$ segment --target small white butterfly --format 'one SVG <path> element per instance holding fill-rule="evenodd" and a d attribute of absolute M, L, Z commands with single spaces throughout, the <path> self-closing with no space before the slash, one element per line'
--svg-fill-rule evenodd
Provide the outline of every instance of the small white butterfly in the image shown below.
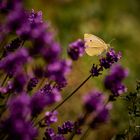
<path fill-rule="evenodd" d="M 90 56 L 99 55 L 104 51 L 108 49 L 109 44 L 106 44 L 103 40 L 96 36 L 91 34 L 84 34 L 85 48 L 85 52 Z"/>

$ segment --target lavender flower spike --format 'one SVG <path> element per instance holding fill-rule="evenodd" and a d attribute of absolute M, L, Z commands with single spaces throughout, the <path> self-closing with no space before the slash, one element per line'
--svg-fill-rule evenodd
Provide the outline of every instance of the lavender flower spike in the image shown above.
<path fill-rule="evenodd" d="M 121 52 L 116 53 L 114 49 L 113 48 L 109 48 L 111 49 L 106 53 L 106 57 L 101 58 L 100 61 L 100 66 L 106 69 L 110 68 L 111 67 L 113 63 L 117 62 L 121 57 Z"/>
<path fill-rule="evenodd" d="M 84 52 L 85 52 L 84 41 L 83 41 L 80 39 L 78 39 L 78 40 L 70 44 L 69 45 L 68 51 L 67 49 L 68 54 L 72 60 L 78 60 L 79 57 L 83 56 Z"/>
<path fill-rule="evenodd" d="M 45 140 L 65 140 L 64 136 L 59 134 L 57 134 L 53 131 L 55 130 L 51 128 L 47 128 L 45 134 L 45 138 L 42 139 Z"/>
<path fill-rule="evenodd" d="M 30 58 L 27 50 L 28 49 L 22 48 L 20 49 L 19 49 L 15 52 L 11 53 L 4 58 L 0 61 L 0 69 L 2 69 L 8 73 L 8 74 L 10 73 L 14 73 L 16 72 L 18 67 L 21 66 L 23 66 L 29 59 Z"/>
<path fill-rule="evenodd" d="M 56 111 L 52 112 L 46 112 L 45 115 L 45 122 L 47 126 L 50 126 L 50 124 L 57 122 L 58 118 L 57 120 L 57 116 L 58 112 Z"/>
<path fill-rule="evenodd" d="M 106 76 L 104 83 L 104 84 L 107 90 L 108 89 L 109 89 L 113 95 L 114 96 L 118 96 L 123 93 L 126 92 L 127 89 L 126 88 L 122 83 L 123 79 L 127 77 L 128 75 L 128 70 L 124 69 L 121 65 L 115 64 L 117 65 L 112 66 L 110 72 L 110 74 Z"/>
<path fill-rule="evenodd" d="M 83 101 L 84 99 L 84 106 L 85 110 L 89 113 L 95 112 L 99 112 L 103 107 L 104 105 L 104 101 L 105 97 L 101 92 L 93 90 L 94 91 L 89 92 L 89 94 L 84 96 Z"/>
<path fill-rule="evenodd" d="M 102 110 L 97 114 L 95 118 L 94 117 L 91 123 L 90 122 L 90 127 L 94 129 L 98 127 L 99 127 L 100 124 L 106 123 L 109 119 L 109 112 L 112 107 L 112 104 L 106 104 L 108 105 L 104 106 Z"/>
<path fill-rule="evenodd" d="M 59 125 L 58 129 L 58 133 L 61 134 L 67 134 L 68 132 L 72 132 L 74 129 L 74 123 L 71 121 L 67 121 L 60 127 Z"/>

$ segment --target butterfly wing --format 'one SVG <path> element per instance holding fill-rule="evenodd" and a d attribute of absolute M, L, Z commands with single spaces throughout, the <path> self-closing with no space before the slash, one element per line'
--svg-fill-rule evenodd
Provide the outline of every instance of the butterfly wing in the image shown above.
<path fill-rule="evenodd" d="M 85 48 L 86 53 L 90 56 L 99 55 L 104 51 L 104 49 L 100 47 L 101 48 L 97 47 L 99 48 L 95 47 L 89 47 Z"/>
<path fill-rule="evenodd" d="M 96 41 L 102 44 L 106 44 L 102 39 L 94 35 L 90 34 L 84 34 L 84 41 L 87 42 Z"/>
<path fill-rule="evenodd" d="M 101 39 L 98 37 L 94 35 L 90 34 L 84 34 L 85 46 L 86 47 L 85 50 L 87 54 L 91 56 L 95 55 L 99 55 L 105 50 L 108 48 L 107 44 Z"/>

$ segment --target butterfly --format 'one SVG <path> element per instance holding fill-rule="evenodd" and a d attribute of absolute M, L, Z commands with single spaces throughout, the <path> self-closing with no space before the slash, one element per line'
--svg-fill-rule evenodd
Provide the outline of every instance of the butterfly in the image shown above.
<path fill-rule="evenodd" d="M 103 52 L 108 49 L 109 45 L 110 44 L 106 44 L 103 40 L 96 36 L 92 34 L 86 34 L 88 33 L 84 34 L 85 48 L 85 52 L 90 56 L 99 55 Z"/>

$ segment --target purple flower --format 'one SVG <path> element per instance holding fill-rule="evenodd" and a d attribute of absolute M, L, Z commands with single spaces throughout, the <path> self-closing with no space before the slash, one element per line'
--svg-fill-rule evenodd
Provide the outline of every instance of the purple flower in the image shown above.
<path fill-rule="evenodd" d="M 41 49 L 41 53 L 46 61 L 47 62 L 51 62 L 49 63 L 56 61 L 57 60 L 61 50 L 60 47 L 61 46 L 57 43 L 53 41 L 54 42 L 51 42 L 50 46 L 48 43 L 47 46 Z"/>
<path fill-rule="evenodd" d="M 110 105 L 109 103 L 108 105 L 103 107 L 102 109 L 96 116 L 90 124 L 90 127 L 93 128 L 97 128 L 100 124 L 105 123 L 109 120 L 109 111 L 112 107 L 111 103 Z"/>
<path fill-rule="evenodd" d="M 26 121 L 28 122 L 24 121 L 20 120 L 22 121 L 17 121 L 13 129 L 15 131 L 13 132 L 12 133 L 13 136 L 11 136 L 10 137 L 11 140 L 11 137 L 15 137 L 12 139 L 14 140 L 18 138 L 20 139 L 18 140 L 28 140 L 26 139 L 31 140 L 35 139 L 35 138 L 37 135 L 37 129 L 33 126 L 32 122 L 28 121 Z"/>
<path fill-rule="evenodd" d="M 15 29 L 18 36 L 19 35 L 22 40 L 29 40 L 32 42 L 33 46 L 33 47 L 30 48 L 30 55 L 34 57 L 40 56 L 49 64 L 59 59 L 60 51 L 60 46 L 56 41 L 55 43 L 53 33 L 50 32 L 48 28 L 48 23 L 44 22 L 43 23 L 42 15 L 42 11 L 36 12 L 35 13 L 33 9 L 31 13 L 29 13 L 23 9 L 21 8 L 20 7 L 18 12 L 18 7 L 17 9 L 12 11 L 12 13 L 7 17 L 9 17 L 7 22 L 13 27 L 9 27 L 11 28 L 15 28 L 12 26 L 14 26 L 17 28 Z M 13 19 L 11 18 L 13 15 Z M 15 20 L 16 22 L 16 23 L 14 22 Z M 17 23 L 18 25 L 15 24 Z"/>
<path fill-rule="evenodd" d="M 126 92 L 126 87 L 122 84 L 122 80 L 127 77 L 128 73 L 129 72 L 120 65 L 115 65 L 111 67 L 110 74 L 107 76 L 106 77 L 104 83 L 104 84 L 106 88 L 107 89 L 108 89 L 112 92 L 113 96 L 118 96 L 123 93 Z"/>
<path fill-rule="evenodd" d="M 28 19 L 30 23 L 36 24 L 43 23 L 42 14 L 42 12 L 40 11 L 36 13 L 35 12 L 32 8 L 31 14 L 30 12 L 29 17 Z"/>
<path fill-rule="evenodd" d="M 25 118 L 23 119 L 30 117 L 30 112 L 31 114 L 29 106 L 30 104 L 30 98 L 26 93 L 22 93 L 16 97 L 14 97 L 11 99 L 10 100 L 8 103 L 8 107 L 10 112 L 10 116 L 14 118 Z"/>
<path fill-rule="evenodd" d="M 61 127 L 59 125 L 58 130 L 58 134 L 67 134 L 68 132 L 72 132 L 74 129 L 74 123 L 70 121 L 66 121 Z"/>
<path fill-rule="evenodd" d="M 46 105 L 48 105 L 48 101 L 46 100 L 48 100 L 45 94 L 43 94 L 39 92 L 37 93 L 36 93 L 32 96 L 30 104 L 31 112 L 31 113 L 33 117 L 36 116 L 42 112 Z"/>
<path fill-rule="evenodd" d="M 41 90 L 41 93 L 45 95 L 43 96 L 46 96 L 47 105 L 50 105 L 61 100 L 61 95 L 57 88 L 52 88 L 49 92 L 48 88 L 47 90 L 45 89 L 46 90 Z"/>
<path fill-rule="evenodd" d="M 0 87 L 0 94 L 6 94 L 6 93 L 10 94 L 13 90 L 13 82 L 11 81 L 7 81 L 7 85 L 4 87 Z"/>
<path fill-rule="evenodd" d="M 33 33 L 34 36 L 31 39 L 31 40 L 33 43 L 33 48 L 31 48 L 30 53 L 31 55 L 36 56 L 37 54 L 42 56 L 46 59 L 45 60 L 50 56 L 52 58 L 47 59 L 50 61 L 51 59 L 55 59 L 53 57 L 46 53 L 49 53 L 49 49 L 52 53 L 53 54 L 57 54 L 57 48 L 54 47 L 58 47 L 60 46 L 55 46 L 54 43 L 54 41 L 52 33 L 51 33 L 47 31 L 46 32 L 46 28 L 45 25 L 43 25 L 38 27 L 39 28 L 38 30 L 36 29 L 37 30 L 36 33 Z M 55 56 L 56 59 L 59 56 Z M 40 29 L 41 28 L 43 29 Z M 52 47 L 54 48 L 51 48 Z"/>
<path fill-rule="evenodd" d="M 16 4 L 14 7 L 9 13 L 7 17 L 7 26 L 10 31 L 16 30 L 22 27 L 22 26 L 26 21 L 27 16 L 24 9 L 23 8 L 21 4 Z"/>
<path fill-rule="evenodd" d="M 59 83 L 60 82 L 64 81 L 65 79 L 65 75 L 66 75 L 70 72 L 71 68 L 71 61 L 59 60 L 60 61 L 56 61 L 54 62 L 49 64 L 46 68 L 46 76 L 50 78 L 50 79 L 55 81 Z"/>
<path fill-rule="evenodd" d="M 85 108 L 87 112 L 91 113 L 94 112 L 98 112 L 102 109 L 104 105 L 104 102 L 105 96 L 103 95 L 104 94 L 98 91 L 92 90 L 94 91 L 89 92 L 89 94 L 85 96 L 84 97 L 84 108 Z"/>
<path fill-rule="evenodd" d="M 14 76 L 13 85 L 13 90 L 16 90 L 14 91 L 19 92 L 23 91 L 27 81 L 27 74 L 26 76 L 25 72 L 22 71 L 22 68 L 18 67 L 18 69 Z"/>
<path fill-rule="evenodd" d="M 56 134 L 52 139 L 53 140 L 66 140 L 63 135 Z"/>
<path fill-rule="evenodd" d="M 24 22 L 21 27 L 17 30 L 17 34 L 23 39 L 25 40 L 32 39 L 32 40 L 40 36 L 40 33 L 42 33 L 42 28 L 43 26 L 43 29 L 45 29 L 44 26 L 41 25 L 43 25 L 42 16 L 42 12 L 40 11 L 36 13 L 34 11 L 33 9 L 31 13 L 28 13 L 28 14 Z"/>
<path fill-rule="evenodd" d="M 15 52 L 11 53 L 0 61 L 0 69 L 1 69 L 5 70 L 8 74 L 15 73 L 18 68 L 19 67 L 24 65 L 29 59 L 29 57 L 27 49 L 23 48 L 20 48 L 22 49 L 19 49 Z"/>
<path fill-rule="evenodd" d="M 10 117 L 10 118 L 4 121 L 0 127 L 2 130 L 3 134 L 7 135 L 8 136 L 7 139 L 14 140 L 33 140 L 37 135 L 37 130 L 30 121 L 24 120 L 26 119 L 16 118 Z"/>
<path fill-rule="evenodd" d="M 69 43 L 69 47 L 67 51 L 68 51 L 68 54 L 72 60 L 78 60 L 79 57 L 83 56 L 83 55 L 85 51 L 83 50 L 85 50 L 84 41 L 83 41 L 80 39 L 78 39 L 78 40 L 70 44 Z"/>
<path fill-rule="evenodd" d="M 111 67 L 110 74 L 110 75 L 114 75 L 115 78 L 113 78 L 117 81 L 121 81 L 128 76 L 128 70 L 123 68 L 121 65 L 117 64 L 115 64 L 115 65 Z"/>
<path fill-rule="evenodd" d="M 5 1 L 0 1 L 0 10 L 4 11 L 2 10 L 6 9 L 7 5 L 7 2 Z"/>
<path fill-rule="evenodd" d="M 52 140 L 52 139 L 55 135 L 55 133 L 53 129 L 51 128 L 47 128 L 45 132 L 45 135 L 46 139 L 44 140 Z"/>
<path fill-rule="evenodd" d="M 58 112 L 56 111 L 52 112 L 46 112 L 45 115 L 45 122 L 47 126 L 50 126 L 50 124 L 57 122 L 58 118 L 57 120 L 57 116 Z"/>
<path fill-rule="evenodd" d="M 118 53 L 115 52 L 114 49 L 111 48 L 109 51 L 109 52 L 106 53 L 106 57 L 101 58 L 99 61 L 100 61 L 100 65 L 99 66 L 94 64 L 93 65 L 90 71 L 90 72 L 92 75 L 93 76 L 99 76 L 101 74 L 101 70 L 102 72 L 104 67 L 106 69 L 111 67 L 113 63 L 117 62 L 121 57 L 121 53 L 120 52 Z"/>
<path fill-rule="evenodd" d="M 46 83 L 42 89 L 40 91 L 45 94 L 46 94 L 50 93 L 50 95 L 53 88 L 53 86 L 49 83 Z"/>
<path fill-rule="evenodd" d="M 94 63 L 90 71 L 90 72 L 92 75 L 93 76 L 98 76 L 102 74 L 100 72 L 103 70 L 102 67 L 99 67 L 96 65 Z"/>
<path fill-rule="evenodd" d="M 47 128 L 45 132 L 45 138 L 42 140 L 65 140 L 64 136 L 59 134 L 56 134 L 52 128 Z"/>
<path fill-rule="evenodd" d="M 47 63 L 50 62 L 54 61 L 59 58 L 60 52 L 60 45 L 56 42 L 54 41 L 54 37 L 53 33 L 49 31 L 49 28 L 48 23 L 43 21 L 42 16 L 42 11 L 36 12 L 35 13 L 33 9 L 31 13 L 28 13 L 28 17 L 22 25 L 16 32 L 23 40 L 28 40 L 32 41 L 34 47 L 30 48 L 30 55 L 35 56 L 33 57 L 37 56 L 37 54 L 41 55 L 41 57 L 43 57 Z"/>
<path fill-rule="evenodd" d="M 6 1 L 0 1 L 0 9 L 2 12 L 7 13 L 14 9 L 15 6 L 16 8 L 16 5 L 21 5 L 22 3 L 21 4 L 22 0 L 11 0 L 13 1 L 9 0 L 4 0 Z"/>
<path fill-rule="evenodd" d="M 56 89 L 55 88 L 50 91 L 43 89 L 38 92 L 32 96 L 31 101 L 30 108 L 31 106 L 32 116 L 36 116 L 40 113 L 42 112 L 45 107 L 61 100 L 61 96 L 60 92 Z"/>
<path fill-rule="evenodd" d="M 55 86 L 60 92 L 65 86 L 66 88 L 67 83 L 66 79 L 61 80 L 63 81 L 59 81 L 59 83 L 56 83 Z"/>
<path fill-rule="evenodd" d="M 106 57 L 101 58 L 100 61 L 100 66 L 106 69 L 111 67 L 113 63 L 117 62 L 121 57 L 121 53 L 120 52 L 116 53 L 112 47 L 109 51 L 109 52 L 106 53 Z"/>
<path fill-rule="evenodd" d="M 59 89 L 56 87 L 55 87 L 48 83 L 46 83 L 44 87 L 39 91 L 46 96 L 47 104 L 50 105 L 61 100 L 61 95 Z"/>
<path fill-rule="evenodd" d="M 27 86 L 28 91 L 31 91 L 35 86 L 36 88 L 36 86 L 38 83 L 39 82 L 37 78 L 35 77 L 34 77 L 30 79 Z"/>
<path fill-rule="evenodd" d="M 7 93 L 7 88 L 3 87 L 0 87 L 0 93 L 1 95 Z"/>

